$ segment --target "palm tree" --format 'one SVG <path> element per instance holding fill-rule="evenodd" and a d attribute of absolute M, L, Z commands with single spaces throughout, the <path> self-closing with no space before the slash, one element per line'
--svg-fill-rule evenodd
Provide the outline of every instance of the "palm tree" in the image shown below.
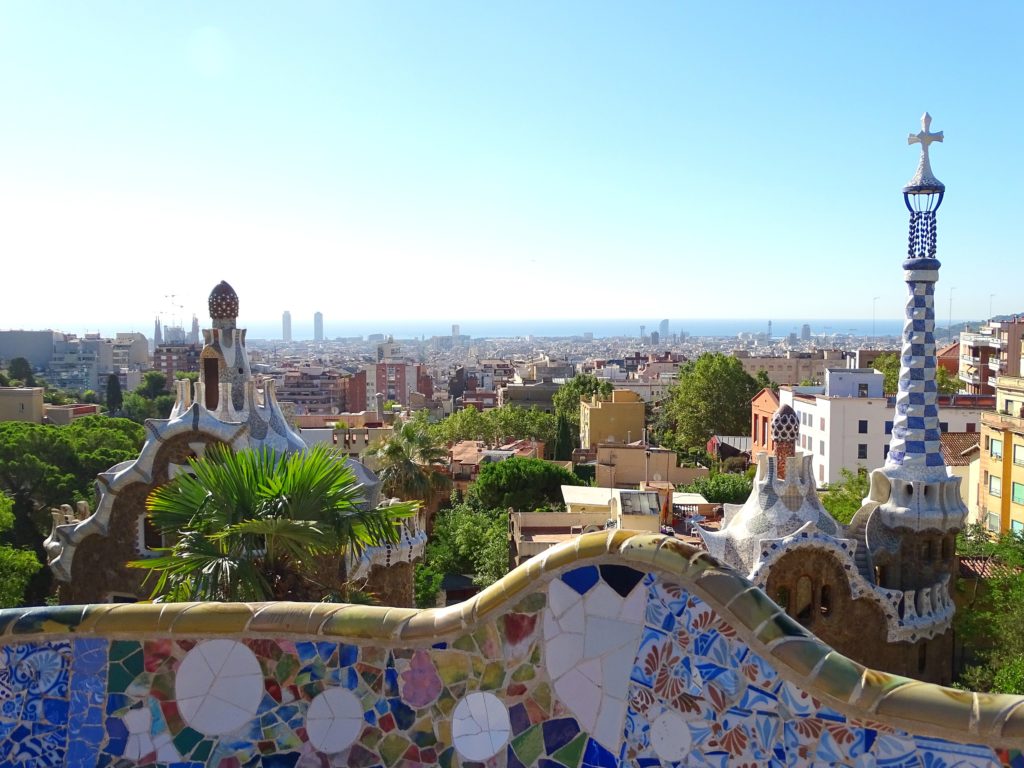
<path fill-rule="evenodd" d="M 427 502 L 448 490 L 451 484 L 449 477 L 439 470 L 447 463 L 447 450 L 437 442 L 423 419 L 413 419 L 396 428 L 391 436 L 371 448 L 367 453 L 376 458 L 379 466 L 378 476 L 384 494 L 406 500 L 422 500 Z"/>
<path fill-rule="evenodd" d="M 347 596 L 347 558 L 360 555 L 365 548 L 398 541 L 400 520 L 415 513 L 413 503 L 367 510 L 360 507 L 364 497 L 351 469 L 326 446 L 282 457 L 269 450 L 233 452 L 224 445 L 210 446 L 202 458 L 190 461 L 193 474 L 180 474 L 167 484 L 154 490 L 147 500 L 147 513 L 154 527 L 174 541 L 160 556 L 130 563 L 157 576 L 152 597 L 167 600 L 249 600 L 322 599 L 326 596 Z"/>

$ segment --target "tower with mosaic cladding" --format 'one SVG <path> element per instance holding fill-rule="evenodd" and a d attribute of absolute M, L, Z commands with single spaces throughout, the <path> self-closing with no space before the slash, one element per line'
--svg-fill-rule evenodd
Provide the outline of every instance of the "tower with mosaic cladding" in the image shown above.
<path fill-rule="evenodd" d="M 893 658 L 882 666 L 889 671 L 947 685 L 952 679 L 952 617 L 950 589 L 957 575 L 955 540 L 968 512 L 960 494 L 960 478 L 950 475 L 942 456 L 937 399 L 934 289 L 938 278 L 936 214 L 946 190 L 931 170 L 929 147 L 944 140 L 943 132 L 931 132 L 931 115 L 923 114 L 921 131 L 908 137 L 908 144 L 921 146 L 917 171 L 901 192 L 910 215 L 907 257 L 902 264 L 907 289 L 899 381 L 889 450 L 884 466 L 871 472 L 870 492 L 859 515 L 858 545 L 865 548 L 864 564 L 878 587 L 902 595 L 900 621 L 913 626 L 907 641 L 874 650 L 880 657 L 884 650 Z"/>
<path fill-rule="evenodd" d="M 886 472 L 895 477 L 906 475 L 915 479 L 944 479 L 947 473 L 941 453 L 937 396 L 934 292 L 941 264 L 936 257 L 936 215 L 946 188 L 931 172 L 929 149 L 930 143 L 943 141 L 943 132 L 930 132 L 931 116 L 924 113 L 921 132 L 908 136 L 908 143 L 921 145 L 921 155 L 917 172 L 903 189 L 904 201 L 910 215 L 907 259 L 903 262 L 904 276 L 908 290 L 902 339 L 901 364 L 890 448 L 885 464 Z"/>

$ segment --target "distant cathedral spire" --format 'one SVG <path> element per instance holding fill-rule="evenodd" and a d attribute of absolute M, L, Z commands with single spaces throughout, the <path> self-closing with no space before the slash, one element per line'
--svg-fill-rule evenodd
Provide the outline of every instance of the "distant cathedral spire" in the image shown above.
<path fill-rule="evenodd" d="M 154 331 L 154 345 L 159 345 L 163 343 L 163 339 L 161 323 L 158 315 L 155 320 Z"/>

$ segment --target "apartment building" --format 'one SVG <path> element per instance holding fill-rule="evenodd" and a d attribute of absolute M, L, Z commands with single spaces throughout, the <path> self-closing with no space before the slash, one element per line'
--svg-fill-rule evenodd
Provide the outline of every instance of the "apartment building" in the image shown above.
<path fill-rule="evenodd" d="M 798 385 L 804 381 L 820 382 L 824 380 L 826 370 L 836 368 L 842 365 L 846 355 L 842 350 L 832 349 L 822 349 L 811 352 L 787 351 L 786 355 L 770 356 L 751 356 L 746 350 L 735 350 L 731 353 L 740 363 L 746 373 L 755 378 L 760 371 L 765 371 L 770 380 L 781 385 Z"/>
<path fill-rule="evenodd" d="M 1024 532 L 1024 378 L 1017 376 L 1000 376 L 995 383 L 995 410 L 982 414 L 978 499 L 979 517 L 993 533 Z"/>
<path fill-rule="evenodd" d="M 637 394 L 629 390 L 615 389 L 607 399 L 600 399 L 595 396 L 588 400 L 580 400 L 580 446 L 585 449 L 593 449 L 602 443 L 627 443 L 644 438 L 644 417 L 645 407 L 643 399 Z"/>
<path fill-rule="evenodd" d="M 280 403 L 290 402 L 295 406 L 295 415 L 316 414 L 337 414 L 345 409 L 342 375 L 338 371 L 320 366 L 303 366 L 298 368 L 287 370 L 280 374 L 277 383 L 277 398 Z"/>
<path fill-rule="evenodd" d="M 44 387 L 0 387 L 0 422 L 7 421 L 16 421 L 38 423 L 42 423 L 44 414 Z"/>
<path fill-rule="evenodd" d="M 366 393 L 367 403 L 374 403 L 377 392 L 383 394 L 385 399 L 405 406 L 409 405 L 411 393 L 418 392 L 430 398 L 433 394 L 433 380 L 424 365 L 398 361 L 373 363 L 364 368 L 366 375 Z"/>
<path fill-rule="evenodd" d="M 1024 318 L 1015 317 L 1006 321 L 991 321 L 977 332 L 965 332 L 960 334 L 959 376 L 967 393 L 993 395 L 995 391 L 995 380 L 997 376 L 1016 377 L 1021 375 L 1022 338 L 1024 338 Z"/>
<path fill-rule="evenodd" d="M 198 372 L 201 347 L 197 344 L 192 344 L 181 342 L 170 342 L 156 345 L 153 356 L 153 368 L 162 372 L 167 377 L 169 389 L 172 385 L 177 372 Z"/>
<path fill-rule="evenodd" d="M 888 453 L 892 430 L 895 396 L 886 396 L 883 390 L 883 373 L 873 369 L 828 369 L 825 373 L 825 385 L 815 387 L 781 387 L 779 394 L 780 405 L 791 405 L 801 422 L 797 449 L 813 455 L 814 480 L 821 485 L 839 482 L 843 468 L 855 472 L 859 467 L 868 468 L 882 466 Z M 941 432 L 977 432 L 980 428 L 983 412 L 995 406 L 995 398 L 981 396 L 947 395 L 938 397 Z"/>

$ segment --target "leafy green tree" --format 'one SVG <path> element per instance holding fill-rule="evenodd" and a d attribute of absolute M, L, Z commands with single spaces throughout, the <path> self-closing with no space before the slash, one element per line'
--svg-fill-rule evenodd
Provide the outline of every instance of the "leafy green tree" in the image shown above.
<path fill-rule="evenodd" d="M 144 373 L 140 385 L 136 388 L 135 392 L 148 400 L 154 400 L 157 396 L 162 395 L 169 394 L 166 377 L 162 372 L 154 370 L 155 371 L 148 371 Z"/>
<path fill-rule="evenodd" d="M 77 484 L 76 498 L 92 499 L 92 483 L 97 475 L 124 461 L 132 459 L 138 456 L 145 438 L 145 428 L 129 419 L 93 415 L 77 419 L 65 427 L 60 428 L 70 443 L 77 460 L 76 480 Z"/>
<path fill-rule="evenodd" d="M 112 419 L 101 416 L 89 416 L 75 421 L 67 426 L 42 425 L 24 422 L 0 422 L 0 489 L 13 499 L 14 523 L 3 538 L 17 547 L 33 551 L 41 562 L 46 559 L 41 543 L 50 530 L 49 508 L 80 499 L 93 500 L 93 482 L 98 473 L 137 455 L 143 439 L 143 428 L 122 419 Z M 26 594 L 27 604 L 40 604 L 49 592 L 50 572 L 44 568 L 33 576 Z"/>
<path fill-rule="evenodd" d="M 580 404 L 582 399 L 596 396 L 600 399 L 610 397 L 613 389 L 612 383 L 606 380 L 602 380 L 591 374 L 578 374 L 561 385 L 552 398 L 556 417 L 563 417 L 568 421 L 573 441 L 573 447 L 579 447 L 580 413 Z"/>
<path fill-rule="evenodd" d="M 80 399 L 82 403 L 95 404 L 99 402 L 98 395 L 93 389 L 87 389 L 82 392 Z"/>
<path fill-rule="evenodd" d="M 561 491 L 561 485 L 585 485 L 579 477 L 560 466 L 540 459 L 514 457 L 502 461 L 482 466 L 476 480 L 470 487 L 468 492 L 470 501 L 481 509 L 513 509 L 517 511 L 531 511 L 551 506 L 560 507 L 563 503 Z"/>
<path fill-rule="evenodd" d="M 196 371 L 176 371 L 173 377 L 177 380 L 188 380 L 194 383 L 199 380 L 199 373 Z"/>
<path fill-rule="evenodd" d="M 153 399 L 153 412 L 155 417 L 161 419 L 166 419 L 170 414 L 176 401 L 176 396 L 171 394 L 162 394 Z"/>
<path fill-rule="evenodd" d="M 234 453 L 224 446 L 210 446 L 202 458 L 189 461 L 194 474 L 179 474 L 169 483 L 154 490 L 147 501 L 147 516 L 163 535 L 177 539 L 161 556 L 130 564 L 157 575 L 152 597 L 168 600 L 264 600 L 345 598 L 348 590 L 347 557 L 360 554 L 365 548 L 398 541 L 400 521 L 415 512 L 415 504 L 404 504 L 367 510 L 361 507 L 363 496 L 353 472 L 342 459 L 324 446 L 282 457 L 267 449 Z"/>
<path fill-rule="evenodd" d="M 24 604 L 26 590 L 33 577 L 43 566 L 34 552 L 6 544 L 0 544 L 0 608 L 18 607 Z M 0 493 L 0 539 L 4 539 L 14 526 L 15 518 L 13 511 L 13 501 L 6 495 Z"/>
<path fill-rule="evenodd" d="M 984 557 L 990 560 L 988 571 L 993 575 L 959 603 L 954 620 L 956 633 L 963 640 L 965 655 L 969 661 L 957 683 L 972 690 L 1024 695 L 1024 636 L 1019 629 L 1024 623 L 1024 535 L 1008 533 L 993 539 L 980 523 L 966 528 L 958 538 L 957 553 L 962 556 Z"/>
<path fill-rule="evenodd" d="M 762 369 L 757 372 L 755 379 L 758 388 L 763 389 L 768 388 L 778 393 L 780 385 L 776 382 L 771 380 L 767 372 Z"/>
<path fill-rule="evenodd" d="M 107 376 L 106 389 L 106 403 L 108 410 L 112 413 L 116 413 L 121 410 L 123 402 L 123 395 L 119 377 L 115 374 L 111 374 Z"/>
<path fill-rule="evenodd" d="M 901 363 L 899 354 L 895 352 L 890 352 L 879 355 L 872 364 L 874 368 L 884 374 L 883 390 L 887 393 L 894 393 L 898 391 L 898 383 Z M 956 394 L 960 388 L 959 379 L 942 367 L 936 367 L 936 381 L 937 391 L 941 394 Z"/>
<path fill-rule="evenodd" d="M 59 427 L 22 422 L 2 422 L 0 426 L 0 489 L 12 498 L 14 521 L 4 538 L 18 548 L 32 550 L 40 562 L 46 559 L 41 543 L 49 531 L 50 521 L 47 509 L 72 500 L 77 489 L 76 476 L 78 464 L 73 448 Z M 31 580 L 25 592 L 26 603 L 30 605 L 40 605 L 49 593 L 52 580 L 48 570 L 39 570 Z"/>
<path fill-rule="evenodd" d="M 671 388 L 666 409 L 672 435 L 671 442 L 677 451 L 704 446 L 713 434 L 732 435 L 747 434 L 749 430 L 751 406 L 750 401 L 758 390 L 758 383 L 744 371 L 738 358 L 717 353 L 704 353 L 695 360 L 690 361 L 680 368 L 678 382 Z"/>
<path fill-rule="evenodd" d="M 12 379 L 20 380 L 27 387 L 32 387 L 36 385 L 32 367 L 28 360 L 23 357 L 16 357 L 11 359 L 8 365 L 8 376 Z"/>
<path fill-rule="evenodd" d="M 140 424 L 144 423 L 146 419 L 153 417 L 155 413 L 153 401 L 146 398 L 137 392 L 131 392 L 124 396 L 121 411 L 125 417 Z"/>
<path fill-rule="evenodd" d="M 3 371 L 0 371 L 0 387 L 6 387 L 10 386 L 10 381 Z"/>
<path fill-rule="evenodd" d="M 427 545 L 423 562 L 417 566 L 415 579 L 416 603 L 419 607 L 434 606 L 443 578 L 446 574 L 470 575 L 476 585 L 485 586 L 497 580 L 507 572 L 509 560 L 508 541 L 508 515 L 502 510 L 481 510 L 464 503 L 456 503 L 453 507 L 441 511 L 437 516 L 431 540 Z"/>
<path fill-rule="evenodd" d="M 546 413 L 534 407 L 524 408 L 514 405 L 506 405 L 484 412 L 483 418 L 493 424 L 493 433 L 498 444 L 502 444 L 522 439 L 541 441 L 550 446 L 556 438 L 556 417 L 552 414 Z"/>
<path fill-rule="evenodd" d="M 700 494 L 710 503 L 726 503 L 739 504 L 746 501 L 752 490 L 752 481 L 744 474 L 716 473 L 703 477 L 696 478 L 692 483 L 680 486 L 679 491 Z"/>
<path fill-rule="evenodd" d="M 418 500 L 429 501 L 450 487 L 450 479 L 440 471 L 447 461 L 447 452 L 439 443 L 423 417 L 406 422 L 395 428 L 391 436 L 371 448 L 367 453 L 377 460 L 379 468 L 377 472 L 384 494 L 404 500 Z"/>
<path fill-rule="evenodd" d="M 486 419 L 482 413 L 472 406 L 467 406 L 447 417 L 433 426 L 434 434 L 441 443 L 451 444 L 465 440 L 479 440 L 489 445 L 494 445 L 496 438 L 494 422 Z"/>
<path fill-rule="evenodd" d="M 46 388 L 44 392 L 44 402 L 53 405 L 68 405 L 76 402 L 78 398 L 73 392 L 57 388 Z"/>
<path fill-rule="evenodd" d="M 849 524 L 856 513 L 861 508 L 870 488 L 870 482 L 868 474 L 863 468 L 859 468 L 855 473 L 843 467 L 840 481 L 829 485 L 820 497 L 822 504 L 832 517 L 845 525 Z"/>
<path fill-rule="evenodd" d="M 526 409 L 513 405 L 507 405 L 482 412 L 470 405 L 430 427 L 439 441 L 448 444 L 466 440 L 479 440 L 489 446 L 493 446 L 522 439 L 542 441 L 550 447 L 556 436 L 556 421 L 554 416 L 535 408 Z"/>

